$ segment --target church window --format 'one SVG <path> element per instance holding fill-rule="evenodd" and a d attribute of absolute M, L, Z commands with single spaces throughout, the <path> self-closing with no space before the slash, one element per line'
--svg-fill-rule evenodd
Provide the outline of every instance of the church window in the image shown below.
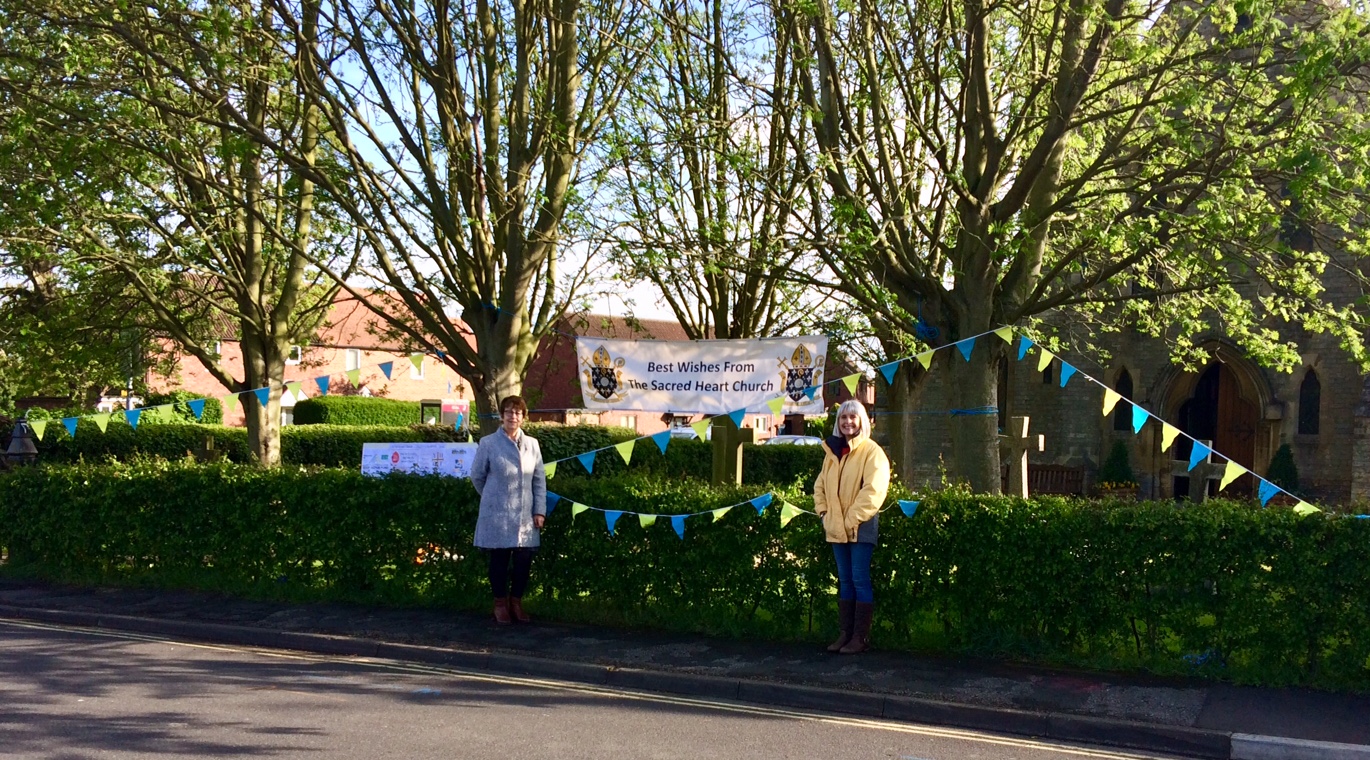
<path fill-rule="evenodd" d="M 1297 433 L 1307 435 L 1317 435 L 1320 431 L 1320 407 L 1321 385 L 1315 370 L 1309 369 L 1300 385 Z"/>
<path fill-rule="evenodd" d="M 1132 427 L 1131 408 L 1120 402 L 1113 413 L 1113 431 L 1130 431 Z M 1125 399 L 1131 401 L 1134 391 L 1133 383 L 1130 373 L 1124 368 L 1118 376 L 1115 382 L 1114 390 Z"/>

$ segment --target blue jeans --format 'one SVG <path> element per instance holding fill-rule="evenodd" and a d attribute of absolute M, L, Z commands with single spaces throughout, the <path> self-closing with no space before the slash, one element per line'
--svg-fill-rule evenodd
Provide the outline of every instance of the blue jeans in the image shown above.
<path fill-rule="evenodd" d="M 839 598 L 843 600 L 854 600 L 863 603 L 873 603 L 873 588 L 870 570 L 873 552 L 875 545 L 868 543 L 831 543 L 836 561 L 839 584 Z"/>

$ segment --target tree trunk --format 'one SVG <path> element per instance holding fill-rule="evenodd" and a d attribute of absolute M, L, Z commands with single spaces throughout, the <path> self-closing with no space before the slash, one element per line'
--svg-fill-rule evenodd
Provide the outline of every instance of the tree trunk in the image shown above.
<path fill-rule="evenodd" d="M 273 468 L 281 465 L 281 400 L 284 390 L 284 346 L 274 346 L 261 336 L 255 336 L 244 325 L 242 345 L 245 389 L 250 390 L 266 387 L 270 388 L 268 403 L 264 408 L 255 394 L 241 396 L 251 455 L 258 467 Z"/>
<path fill-rule="evenodd" d="M 889 393 L 889 414 L 881 424 L 888 436 L 888 452 L 894 474 L 906 485 L 916 486 L 926 479 L 927 473 L 919 470 L 920 450 L 926 451 L 927 447 L 920 434 L 919 418 L 915 413 L 921 409 L 921 399 L 926 377 L 919 366 L 916 378 L 912 367 L 905 367 L 896 373 L 894 382 Z"/>
<path fill-rule="evenodd" d="M 952 474 L 959 481 L 967 483 L 977 493 L 999 494 L 1002 490 L 1000 464 L 997 413 L 988 413 L 988 409 L 997 409 L 997 367 L 1003 350 L 990 335 L 977 340 L 969 362 L 965 361 L 959 349 L 952 348 L 947 352 L 948 376 L 948 399 L 952 404 L 951 431 L 953 459 Z"/>
<path fill-rule="evenodd" d="M 496 328 L 490 335 L 479 342 L 479 358 L 483 366 L 480 378 L 472 383 L 482 434 L 489 434 L 500 426 L 499 411 L 500 401 L 506 396 L 522 394 L 522 379 L 527 363 L 520 348 L 519 336 L 509 331 Z"/>

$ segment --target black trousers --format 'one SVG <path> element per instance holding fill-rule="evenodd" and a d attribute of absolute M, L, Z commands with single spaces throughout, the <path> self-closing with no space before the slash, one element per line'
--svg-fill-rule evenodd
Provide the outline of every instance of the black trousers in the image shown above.
<path fill-rule="evenodd" d="M 488 576 L 494 599 L 508 596 L 522 598 L 528 585 L 533 557 L 538 549 L 531 547 L 486 549 L 489 560 Z"/>

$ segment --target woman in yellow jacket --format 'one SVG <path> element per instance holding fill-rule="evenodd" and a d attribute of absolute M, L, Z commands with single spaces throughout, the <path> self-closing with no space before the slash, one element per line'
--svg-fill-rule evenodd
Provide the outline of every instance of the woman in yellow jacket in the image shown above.
<path fill-rule="evenodd" d="M 890 466 L 886 454 L 871 438 L 871 423 L 863 404 L 849 399 L 838 408 L 835 433 L 824 441 L 825 458 L 814 489 L 815 510 L 822 519 L 827 539 L 834 551 L 839 582 L 839 616 L 840 638 L 828 647 L 828 651 L 852 654 L 867 650 L 873 612 L 873 590 L 870 571 L 871 559 L 878 537 L 878 513 L 886 498 L 890 479 Z"/>

